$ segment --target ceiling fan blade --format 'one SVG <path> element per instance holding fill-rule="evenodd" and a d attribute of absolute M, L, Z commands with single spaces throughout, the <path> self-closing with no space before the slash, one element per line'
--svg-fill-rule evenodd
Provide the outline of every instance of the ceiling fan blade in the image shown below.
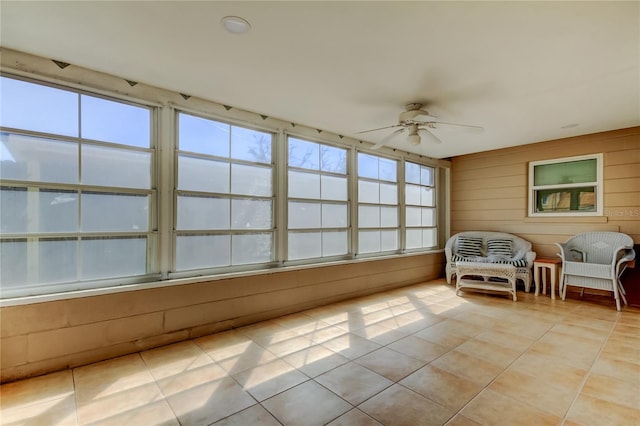
<path fill-rule="evenodd" d="M 368 130 L 355 133 L 356 134 L 360 134 L 372 132 L 376 131 L 383 130 L 391 128 L 399 127 L 403 126 L 400 124 L 394 124 L 396 125 L 385 126 L 385 127 Z"/>
<path fill-rule="evenodd" d="M 385 137 L 371 148 L 372 150 L 376 150 L 382 147 L 387 143 L 394 137 L 399 134 L 404 132 L 406 128 L 402 128 L 397 130 L 393 132 Z M 396 127 L 398 126 L 393 126 Z"/>
<path fill-rule="evenodd" d="M 424 135 L 433 142 L 439 144 L 443 142 L 429 130 L 431 129 L 420 127 L 419 126 L 418 131 L 423 133 L 420 134 Z"/>
<path fill-rule="evenodd" d="M 480 126 L 451 123 L 435 121 L 424 123 L 428 127 L 438 129 L 446 130 L 450 130 L 465 131 L 463 132 L 478 134 L 483 132 L 484 128 Z"/>

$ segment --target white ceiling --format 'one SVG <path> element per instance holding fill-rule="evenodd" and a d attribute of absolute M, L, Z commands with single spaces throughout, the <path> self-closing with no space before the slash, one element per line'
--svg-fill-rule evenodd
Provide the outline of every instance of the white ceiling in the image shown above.
<path fill-rule="evenodd" d="M 300 124 L 372 142 L 379 141 L 392 130 L 355 135 L 359 131 L 395 124 L 406 103 L 420 101 L 442 121 L 483 126 L 485 130 L 481 135 L 433 130 L 445 142 L 439 145 L 425 140 L 416 148 L 399 136 L 388 145 L 437 158 L 640 125 L 640 2 L 366 2 L 312 1 L 284 2 L 89 2 L 1 2 L 1 46 L 66 62 Z M 252 24 L 251 32 L 241 35 L 225 33 L 219 19 L 230 14 L 243 17 Z"/>

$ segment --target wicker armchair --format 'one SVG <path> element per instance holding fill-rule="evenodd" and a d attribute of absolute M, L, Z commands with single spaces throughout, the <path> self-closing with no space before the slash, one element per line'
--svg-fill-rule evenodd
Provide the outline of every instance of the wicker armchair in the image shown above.
<path fill-rule="evenodd" d="M 560 249 L 560 256 L 562 260 L 562 273 L 560 279 L 562 299 L 565 300 L 567 285 L 585 288 L 604 290 L 613 292 L 617 310 L 621 311 L 620 298 L 627 304 L 624 291 L 620 281 L 620 276 L 626 267 L 627 263 L 632 261 L 636 257 L 633 248 L 633 240 L 626 234 L 614 232 L 588 232 L 575 235 L 563 243 L 555 243 Z"/>

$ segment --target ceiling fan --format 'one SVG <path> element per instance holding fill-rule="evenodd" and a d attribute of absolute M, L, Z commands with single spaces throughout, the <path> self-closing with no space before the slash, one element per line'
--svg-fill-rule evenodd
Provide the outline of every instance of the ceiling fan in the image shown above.
<path fill-rule="evenodd" d="M 432 129 L 447 128 L 453 128 L 462 130 L 473 133 L 481 133 L 485 130 L 479 126 L 449 123 L 438 121 L 437 117 L 433 116 L 427 111 L 422 109 L 423 104 L 419 103 L 411 103 L 406 105 L 405 111 L 400 114 L 398 124 L 383 127 L 359 132 L 355 134 L 367 133 L 386 129 L 399 128 L 385 137 L 371 148 L 378 149 L 387 144 L 391 139 L 400 134 L 407 132 L 407 141 L 415 146 L 421 143 L 421 135 L 424 135 L 436 143 L 443 143 L 437 136 L 433 134 Z"/>

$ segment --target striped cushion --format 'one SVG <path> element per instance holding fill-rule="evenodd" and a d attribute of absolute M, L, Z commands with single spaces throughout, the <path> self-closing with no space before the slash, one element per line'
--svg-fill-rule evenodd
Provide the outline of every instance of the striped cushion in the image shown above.
<path fill-rule="evenodd" d="M 512 265 L 516 267 L 527 267 L 527 260 L 523 258 L 518 260 L 510 260 L 506 259 L 502 260 L 493 260 L 491 261 L 487 258 L 478 259 L 476 258 L 468 258 L 455 254 L 454 253 L 452 257 L 452 261 L 455 265 L 456 262 L 465 261 L 493 263 L 508 264 Z"/>
<path fill-rule="evenodd" d="M 512 255 L 512 241 L 507 239 L 491 239 L 487 241 L 488 255 L 493 256 L 505 257 L 510 258 Z"/>
<path fill-rule="evenodd" d="M 481 250 L 482 242 L 483 242 L 482 238 L 476 237 L 471 237 L 461 236 L 457 238 L 457 254 L 461 256 L 466 257 L 482 256 Z"/>

